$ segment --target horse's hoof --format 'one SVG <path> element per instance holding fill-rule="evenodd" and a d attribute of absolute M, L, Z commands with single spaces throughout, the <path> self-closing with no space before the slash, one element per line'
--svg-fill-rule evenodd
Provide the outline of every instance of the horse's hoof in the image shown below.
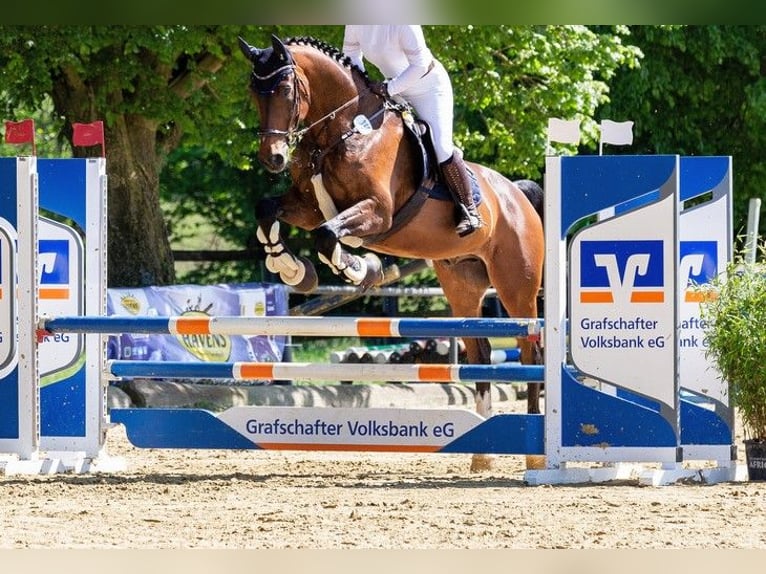
<path fill-rule="evenodd" d="M 304 275 L 300 282 L 292 286 L 295 292 L 303 294 L 307 294 L 310 293 L 316 289 L 318 285 L 318 277 L 315 268 L 310 260 L 302 256 L 297 257 L 303 264 L 305 270 Z"/>
<path fill-rule="evenodd" d="M 472 472 L 482 472 L 491 470 L 493 466 L 493 457 L 489 455 L 475 454 L 477 455 L 473 455 L 470 470 Z"/>
<path fill-rule="evenodd" d="M 526 455 L 526 470 L 542 470 L 546 469 L 546 457 L 543 455 Z"/>
<path fill-rule="evenodd" d="M 363 256 L 366 263 L 366 271 L 365 276 L 360 285 L 364 289 L 370 288 L 381 284 L 384 278 L 383 267 L 379 258 L 374 253 L 367 253 Z"/>

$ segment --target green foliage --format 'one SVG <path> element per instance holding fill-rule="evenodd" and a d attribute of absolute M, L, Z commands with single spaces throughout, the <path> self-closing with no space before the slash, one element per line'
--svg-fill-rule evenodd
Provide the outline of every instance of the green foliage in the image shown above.
<path fill-rule="evenodd" d="M 171 154 L 161 176 L 160 189 L 171 245 L 176 249 L 220 249 L 243 250 L 254 245 L 255 218 L 254 209 L 256 198 L 274 191 L 267 184 L 269 180 L 260 169 L 242 170 L 225 163 L 219 155 L 199 146 L 188 145 L 180 148 Z M 184 265 L 181 272 L 177 263 L 177 280 L 182 283 L 240 282 L 264 280 L 257 260 L 245 261 L 215 262 L 192 266 Z"/>
<path fill-rule="evenodd" d="M 29 118 L 35 119 L 35 144 L 38 157 L 62 157 L 69 154 L 69 146 L 62 134 L 63 120 L 54 113 L 51 98 L 44 98 L 37 108 L 29 108 L 22 106 L 17 107 L 11 111 L 7 109 L 4 120 L 17 122 Z M 0 142 L 0 157 L 7 157 L 27 155 L 32 155 L 31 145 L 6 144 L 4 138 Z M 3 101 L 5 92 L 0 92 L 0 102 Z"/>
<path fill-rule="evenodd" d="M 750 197 L 762 197 L 766 174 L 764 151 L 766 144 L 766 81 L 763 77 L 763 55 L 766 50 L 766 25 L 736 26 L 707 25 L 703 26 L 630 26 L 630 42 L 638 46 L 644 54 L 640 68 L 620 68 L 611 83 L 611 99 L 599 110 L 600 116 L 620 121 L 628 119 L 635 121 L 632 154 L 724 155 L 733 157 L 734 217 L 735 233 L 744 232 L 747 219 L 747 204 Z"/>
<path fill-rule="evenodd" d="M 411 297 L 401 297 L 397 299 L 397 316 L 411 316 L 415 317 L 448 315 L 449 308 L 445 297 L 425 297 L 413 296 Z M 399 284 L 405 287 L 438 287 L 439 283 L 434 272 L 430 267 L 402 279 Z"/>
<path fill-rule="evenodd" d="M 729 264 L 725 273 L 715 279 L 710 285 L 713 294 L 701 306 L 701 317 L 706 323 L 704 330 L 707 340 L 707 355 L 713 358 L 724 379 L 728 381 L 731 404 L 738 408 L 741 414 L 746 434 L 749 438 L 766 439 L 766 258 L 766 246 L 760 245 L 761 258 L 759 262 L 748 264 L 740 256 Z"/>
<path fill-rule="evenodd" d="M 247 95 L 248 64 L 237 49 L 237 35 L 243 35 L 264 46 L 272 33 L 280 29 L 274 26 L 100 25 L 48 26 L 0 26 L 0 78 L 3 88 L 0 98 L 0 110 L 9 120 L 18 116 L 18 109 L 40 110 L 51 97 L 61 108 L 65 90 L 82 90 L 75 109 L 57 109 L 56 113 L 68 123 L 104 119 L 108 134 L 115 138 L 121 134 L 110 132 L 121 119 L 135 123 L 141 119 L 157 129 L 155 154 L 159 166 L 177 145 L 202 145 L 234 167 L 250 169 L 257 115 Z"/>
<path fill-rule="evenodd" d="M 636 67 L 640 51 L 623 43 L 627 27 L 607 27 L 596 32 L 584 26 L 429 26 L 424 30 L 430 47 L 450 73 L 455 95 L 455 141 L 463 148 L 468 159 L 486 164 L 511 177 L 541 180 L 545 151 L 547 122 L 550 117 L 582 120 L 583 144 L 592 148 L 598 140 L 594 115 L 599 105 L 606 101 L 609 90 L 608 81 L 620 67 Z"/>

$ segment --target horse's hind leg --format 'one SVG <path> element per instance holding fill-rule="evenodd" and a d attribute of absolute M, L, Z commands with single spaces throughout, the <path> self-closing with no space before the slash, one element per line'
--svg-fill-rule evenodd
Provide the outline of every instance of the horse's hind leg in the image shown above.
<path fill-rule="evenodd" d="M 543 251 L 542 241 L 537 245 L 531 240 L 525 244 L 527 248 L 527 258 L 519 257 L 515 259 L 516 263 L 509 262 L 508 259 L 502 263 L 498 263 L 489 269 L 492 282 L 509 317 L 521 319 L 537 319 L 537 305 L 539 288 L 541 283 Z M 521 352 L 520 362 L 527 365 L 543 363 L 542 347 L 538 336 L 533 337 L 519 337 L 519 344 Z M 540 391 L 543 383 L 529 382 L 527 386 L 527 413 L 532 414 L 540 414 Z M 545 458 L 534 455 L 527 455 L 527 468 L 545 468 Z M 513 249 L 506 249 L 505 254 L 513 253 Z M 516 270 L 509 274 L 508 268 Z"/>
<path fill-rule="evenodd" d="M 506 281 L 494 283 L 499 297 L 509 317 L 521 319 L 537 319 L 537 293 L 539 289 L 522 281 L 512 281 L 510 277 L 506 277 Z M 543 364 L 542 348 L 539 335 L 531 335 L 527 337 L 519 337 L 520 357 L 520 363 L 527 365 L 538 365 Z M 529 382 L 527 386 L 527 413 L 532 414 L 540 414 L 540 392 L 542 383 Z"/>
<path fill-rule="evenodd" d="M 486 291 L 490 284 L 484 264 L 478 259 L 471 258 L 455 262 L 447 261 L 434 261 L 434 269 L 451 308 L 452 315 L 456 317 L 481 317 L 481 306 Z M 491 360 L 491 348 L 488 339 L 483 337 L 465 337 L 464 341 L 468 360 L 470 364 L 489 364 Z M 492 417 L 491 382 L 477 382 L 475 401 L 477 415 L 487 418 Z M 475 472 L 492 469 L 492 459 L 490 455 L 478 453 L 472 456 L 471 471 Z"/>

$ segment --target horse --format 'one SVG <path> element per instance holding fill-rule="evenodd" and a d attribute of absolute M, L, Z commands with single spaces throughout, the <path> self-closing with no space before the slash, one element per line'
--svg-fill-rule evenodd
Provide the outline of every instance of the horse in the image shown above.
<path fill-rule="evenodd" d="M 471 234 L 460 238 L 455 231 L 455 205 L 423 193 L 423 181 L 429 181 L 428 156 L 413 133 L 411 111 L 370 92 L 370 77 L 335 48 L 317 39 L 304 37 L 282 40 L 272 35 L 271 47 L 256 48 L 240 37 L 238 45 L 252 67 L 248 89 L 260 117 L 258 159 L 267 171 L 276 174 L 289 170 L 291 185 L 283 195 L 261 199 L 256 205 L 257 237 L 266 254 L 266 267 L 297 292 L 310 293 L 317 285 L 316 271 L 308 258 L 294 255 L 280 235 L 280 222 L 311 232 L 318 257 L 346 282 L 365 290 L 380 284 L 385 276 L 377 254 L 430 261 L 454 317 L 480 317 L 486 289 L 493 286 L 509 318 L 537 319 L 537 299 L 543 277 L 544 241 L 542 218 L 542 188 L 528 179 L 518 185 L 491 168 L 466 161 L 481 197 L 478 208 L 485 225 Z M 468 361 L 473 364 L 490 364 L 491 347 L 487 338 L 464 339 Z M 486 418 L 492 416 L 491 382 L 475 383 L 476 413 Z M 522 364 L 542 364 L 542 352 L 539 342 L 532 337 L 520 341 Z M 539 413 L 540 383 L 528 384 L 527 413 Z M 492 467 L 492 457 L 486 454 L 473 455 L 471 471 L 487 470 Z M 357 255 L 348 250 L 363 247 L 366 253 Z"/>

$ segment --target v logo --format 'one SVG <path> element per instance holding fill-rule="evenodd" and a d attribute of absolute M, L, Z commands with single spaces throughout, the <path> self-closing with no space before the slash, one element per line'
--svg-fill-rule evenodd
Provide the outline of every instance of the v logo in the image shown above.
<path fill-rule="evenodd" d="M 582 242 L 581 276 L 582 288 L 579 300 L 583 303 L 660 303 L 664 301 L 664 295 L 662 277 L 662 241 L 615 242 L 586 241 Z"/>

